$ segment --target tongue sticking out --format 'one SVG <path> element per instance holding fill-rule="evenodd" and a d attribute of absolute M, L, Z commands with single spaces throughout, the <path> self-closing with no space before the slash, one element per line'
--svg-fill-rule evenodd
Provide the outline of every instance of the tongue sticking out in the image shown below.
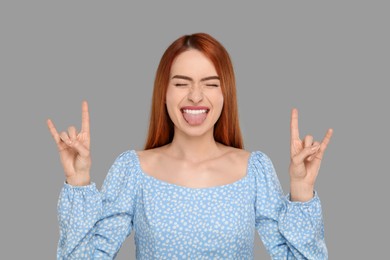
<path fill-rule="evenodd" d="M 184 111 L 183 115 L 188 124 L 193 125 L 193 126 L 202 124 L 205 119 L 206 119 L 207 115 L 207 113 L 203 113 L 195 114 L 185 113 Z"/>

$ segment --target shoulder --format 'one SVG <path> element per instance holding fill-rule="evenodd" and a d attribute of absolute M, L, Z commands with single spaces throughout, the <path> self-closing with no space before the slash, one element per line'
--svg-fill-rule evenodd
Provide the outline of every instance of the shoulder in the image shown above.
<path fill-rule="evenodd" d="M 270 157 L 265 153 L 261 151 L 255 151 L 254 154 L 254 163 L 262 166 L 263 170 L 267 172 L 274 172 L 274 166 L 272 161 Z"/>
<path fill-rule="evenodd" d="M 123 188 L 128 187 L 126 186 L 135 184 L 138 180 L 138 168 L 136 161 L 136 155 L 134 150 L 126 150 L 118 155 L 115 160 L 111 166 L 102 186 L 102 193 L 105 194 L 106 198 L 111 198 L 112 195 L 114 199 L 117 194 L 122 192 Z"/>
<path fill-rule="evenodd" d="M 272 163 L 272 162 L 269 156 L 265 153 L 261 151 L 257 150 L 252 152 L 253 162 L 257 163 L 266 164 Z"/>
<path fill-rule="evenodd" d="M 119 154 L 115 160 L 117 162 L 125 162 L 132 161 L 134 159 L 135 155 L 136 155 L 135 150 L 127 150 Z"/>
<path fill-rule="evenodd" d="M 220 156 L 215 160 L 221 165 L 223 165 L 224 170 L 236 172 L 241 173 L 242 175 L 246 174 L 248 166 L 250 162 L 251 156 L 251 152 L 247 151 L 243 149 L 227 146 L 218 143 L 220 151 Z"/>
<path fill-rule="evenodd" d="M 120 177 L 131 176 L 135 176 L 139 168 L 139 164 L 136 151 L 134 150 L 126 150 L 118 155 L 115 160 L 111 166 L 110 170 L 111 176 Z"/>
<path fill-rule="evenodd" d="M 225 157 L 229 160 L 235 162 L 241 161 L 242 162 L 247 162 L 250 164 L 272 164 L 271 160 L 266 153 L 263 152 L 258 150 L 254 151 L 248 151 L 246 150 L 233 147 L 226 146 L 222 149 L 226 150 L 224 152 Z"/>
<path fill-rule="evenodd" d="M 261 151 L 253 151 L 252 153 L 249 167 L 251 172 L 260 180 L 267 182 L 274 183 L 277 179 L 277 177 L 275 169 L 273 164 L 272 161 L 268 155 Z"/>
<path fill-rule="evenodd" d="M 146 158 L 150 158 L 157 157 L 162 154 L 161 153 L 163 149 L 163 147 L 157 147 L 159 148 L 155 148 L 146 150 L 140 150 L 134 151 L 138 156 L 139 157 Z"/>
<path fill-rule="evenodd" d="M 221 149 L 223 149 L 223 155 L 224 155 L 226 159 L 232 162 L 242 162 L 246 163 L 250 158 L 252 153 L 243 149 L 236 148 L 234 147 L 225 146 Z"/>
<path fill-rule="evenodd" d="M 136 154 L 139 161 L 140 162 L 142 162 L 143 167 L 144 167 L 148 165 L 154 165 L 160 161 L 163 157 L 164 155 L 163 150 L 165 149 L 164 145 L 163 147 L 160 147 L 146 150 L 142 150 L 134 151 L 135 155 Z"/>
<path fill-rule="evenodd" d="M 132 162 L 134 163 L 139 162 L 140 159 L 149 161 L 150 160 L 155 160 L 160 158 L 162 153 L 161 154 L 160 148 L 153 148 L 155 149 L 141 150 L 129 149 L 119 154 L 115 160 L 116 164 L 118 162 L 126 163 L 127 162 Z"/>
<path fill-rule="evenodd" d="M 273 174 L 274 170 L 274 167 L 272 162 L 270 158 L 267 154 L 263 152 L 258 150 L 250 152 L 242 149 L 233 148 L 238 151 L 232 151 L 230 158 L 231 161 L 236 163 L 243 162 L 247 163 L 247 166 L 249 171 L 254 172 L 258 174 Z"/>

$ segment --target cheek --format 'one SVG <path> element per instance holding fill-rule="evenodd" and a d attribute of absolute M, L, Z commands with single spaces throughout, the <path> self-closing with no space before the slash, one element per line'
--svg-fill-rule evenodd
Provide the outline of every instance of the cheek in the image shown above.
<path fill-rule="evenodd" d="M 177 109 L 178 109 L 180 102 L 180 97 L 179 93 L 178 93 L 170 88 L 171 87 L 168 87 L 165 99 L 165 106 L 166 106 L 169 117 L 172 119 L 178 111 Z"/>
<path fill-rule="evenodd" d="M 172 107 L 172 106 L 175 102 L 175 95 L 172 90 L 172 88 L 168 87 L 166 94 L 165 101 L 167 108 Z"/>
<path fill-rule="evenodd" d="M 222 93 L 221 90 L 218 94 L 217 92 L 214 98 L 216 106 L 217 106 L 221 111 L 224 103 L 224 98 Z"/>
<path fill-rule="evenodd" d="M 169 116 L 172 120 L 173 110 L 174 106 L 171 104 L 173 103 L 171 99 L 167 96 L 166 98 L 166 102 L 165 105 Z"/>

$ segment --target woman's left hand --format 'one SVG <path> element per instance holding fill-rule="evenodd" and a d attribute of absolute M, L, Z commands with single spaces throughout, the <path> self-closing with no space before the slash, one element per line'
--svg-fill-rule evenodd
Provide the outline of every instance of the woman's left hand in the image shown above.
<path fill-rule="evenodd" d="M 323 156 L 329 142 L 333 133 L 333 129 L 328 129 L 326 134 L 321 143 L 313 140 L 313 136 L 307 135 L 302 141 L 299 136 L 298 119 L 298 111 L 294 108 L 291 114 L 291 160 L 289 169 L 290 175 L 290 183 L 291 201 L 307 201 L 313 198 L 314 185 L 318 174 Z"/>

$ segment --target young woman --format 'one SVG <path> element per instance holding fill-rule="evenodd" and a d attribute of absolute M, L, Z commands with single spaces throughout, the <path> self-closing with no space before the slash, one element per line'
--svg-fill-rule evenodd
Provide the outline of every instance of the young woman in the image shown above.
<path fill-rule="evenodd" d="M 223 46 L 208 34 L 198 33 L 181 37 L 172 43 L 163 55 L 156 73 L 149 131 L 144 151 L 127 150 L 117 158 L 109 171 L 100 192 L 90 180 L 90 136 L 88 106 L 84 101 L 82 105 L 82 127 L 80 133 L 72 126 L 65 132 L 58 133 L 51 120 L 46 123 L 57 145 L 66 178 L 58 203 L 60 234 L 57 255 L 57 259 L 111 259 L 115 257 L 125 239 L 135 229 L 136 259 L 253 259 L 254 233 L 258 232 L 267 250 L 273 259 L 327 259 L 320 201 L 314 187 L 323 155 L 333 133 L 330 128 L 321 143 L 308 136 L 301 141 L 298 130 L 298 112 L 293 108 L 291 116 L 291 140 L 290 195 L 284 196 L 271 160 L 261 151 L 248 152 L 244 150 L 239 124 L 236 100 L 235 78 L 230 58 Z"/>

